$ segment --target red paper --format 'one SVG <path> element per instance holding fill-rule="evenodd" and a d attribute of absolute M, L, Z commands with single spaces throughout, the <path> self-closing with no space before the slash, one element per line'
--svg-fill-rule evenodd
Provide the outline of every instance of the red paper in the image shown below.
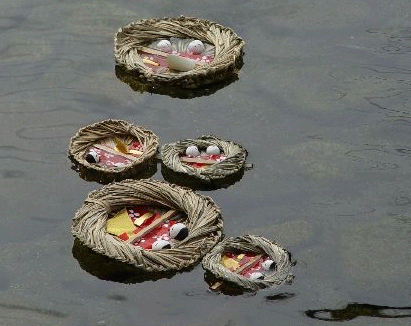
<path fill-rule="evenodd" d="M 224 160 L 225 158 L 226 160 L 226 156 L 221 154 L 219 155 L 213 155 L 201 154 L 201 155 L 196 157 L 196 158 L 200 158 L 206 160 L 214 161 L 219 162 Z M 183 162 L 186 164 L 196 168 L 204 168 L 202 167 L 207 166 L 210 164 L 201 163 L 187 162 Z"/>
<path fill-rule="evenodd" d="M 142 239 L 132 243 L 133 245 L 138 246 L 144 249 L 151 249 L 154 242 L 160 239 L 169 241 L 170 237 L 169 230 L 171 226 L 178 223 L 172 220 L 166 220 L 165 222 L 154 229 L 143 237 Z M 149 212 L 154 212 L 155 214 L 151 217 L 146 220 L 138 227 L 133 231 L 136 234 L 161 216 L 161 213 L 153 211 L 154 210 L 144 206 L 134 206 L 136 207 L 127 208 L 127 211 L 132 221 Z"/>
<path fill-rule="evenodd" d="M 249 278 L 251 274 L 255 273 L 256 272 L 267 272 L 262 268 L 262 263 L 269 259 L 271 259 L 267 256 L 263 256 L 252 266 L 244 270 L 240 273 L 239 274 L 245 277 Z M 251 254 L 245 254 L 245 256 L 240 260 L 239 261 L 239 268 L 250 261 L 250 260 L 254 259 L 257 255 Z M 234 259 L 238 261 L 238 254 L 231 253 L 227 252 L 229 253 L 224 253 L 224 255 L 230 258 Z M 234 268 L 230 268 L 231 271 L 234 272 Z"/>
<path fill-rule="evenodd" d="M 115 167 L 117 165 L 115 164 L 120 164 L 127 165 L 132 163 L 132 161 L 120 155 L 117 155 L 113 153 L 91 146 L 87 152 L 86 151 L 86 155 L 89 151 L 93 151 L 96 152 L 99 156 L 99 162 L 95 164 L 97 164 L 103 166 L 111 167 Z M 141 145 L 138 141 L 134 141 L 128 146 L 128 150 L 138 150 L 142 151 Z M 135 155 L 131 153 L 127 155 Z"/>

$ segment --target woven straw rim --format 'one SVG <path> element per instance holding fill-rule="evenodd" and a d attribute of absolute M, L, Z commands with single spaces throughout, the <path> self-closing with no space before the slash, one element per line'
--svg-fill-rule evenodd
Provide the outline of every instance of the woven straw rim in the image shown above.
<path fill-rule="evenodd" d="M 248 290 L 255 291 L 283 283 L 288 281 L 292 278 L 291 271 L 292 264 L 288 251 L 284 249 L 276 243 L 268 240 L 260 236 L 250 235 L 246 235 L 241 237 L 232 237 L 226 238 L 212 249 L 203 259 L 202 265 L 204 269 L 210 272 L 218 278 L 234 283 L 243 288 Z M 267 254 L 277 265 L 277 269 L 275 273 L 271 274 L 267 274 L 263 280 L 253 280 L 232 272 L 222 265 L 220 262 L 222 254 L 230 251 L 245 252 L 257 254 Z"/>
<path fill-rule="evenodd" d="M 212 135 L 205 136 L 202 136 L 196 139 L 189 139 L 183 140 L 173 143 L 165 144 L 161 150 L 162 161 L 165 166 L 171 170 L 178 173 L 183 173 L 207 183 L 217 180 L 221 180 L 229 177 L 239 172 L 244 169 L 245 161 L 248 154 L 246 150 L 242 146 L 231 141 L 222 140 Z M 227 157 L 226 159 L 210 166 L 205 169 L 198 169 L 181 162 L 179 156 L 185 153 L 186 148 L 194 145 L 200 148 L 205 148 L 211 145 L 214 145 L 220 148 Z"/>
<path fill-rule="evenodd" d="M 123 66 L 128 70 L 136 72 L 137 76 L 141 79 L 153 84 L 175 86 L 179 86 L 185 88 L 194 88 L 226 79 L 229 74 L 236 74 L 242 63 L 244 41 L 234 33 L 232 29 L 220 25 L 208 20 L 181 16 L 177 18 L 171 18 L 145 19 L 131 23 L 119 29 L 114 38 L 114 55 L 117 63 Z M 197 66 L 192 70 L 185 72 L 174 73 L 170 72 L 160 73 L 155 73 L 146 66 L 143 62 L 137 51 L 138 47 L 147 45 L 155 40 L 169 37 L 190 38 L 198 39 L 204 42 L 209 43 L 215 46 L 215 53 L 214 60 L 207 65 Z"/>
<path fill-rule="evenodd" d="M 141 168 L 146 164 L 153 160 L 158 151 L 159 143 L 159 139 L 152 131 L 148 130 L 143 127 L 132 124 L 126 121 L 120 120 L 109 119 L 80 128 L 78 132 L 71 138 L 69 146 L 69 157 L 82 167 L 104 173 L 117 175 Z M 88 163 L 85 159 L 85 151 L 94 144 L 99 142 L 103 139 L 115 136 L 131 136 L 137 139 L 143 145 L 145 149 L 142 155 L 129 164 L 118 167 L 111 167 Z"/>
<path fill-rule="evenodd" d="M 152 180 L 132 180 L 128 179 L 120 182 L 115 182 L 105 186 L 98 190 L 90 192 L 83 205 L 76 213 L 73 219 L 72 230 L 73 235 L 93 250 L 109 257 L 135 266 L 149 272 L 162 272 L 177 271 L 187 268 L 200 261 L 202 257 L 214 247 L 221 238 L 223 223 L 220 210 L 211 198 L 196 193 L 190 189 L 160 181 Z M 106 222 L 110 213 L 123 208 L 128 205 L 150 205 L 179 210 L 188 215 L 185 223 L 189 230 L 189 235 L 171 249 L 153 250 L 145 250 L 124 242 L 118 238 L 106 233 Z"/>

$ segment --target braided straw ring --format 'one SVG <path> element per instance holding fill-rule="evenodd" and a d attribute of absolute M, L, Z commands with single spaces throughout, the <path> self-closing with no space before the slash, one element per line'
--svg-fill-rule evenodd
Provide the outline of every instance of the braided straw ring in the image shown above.
<path fill-rule="evenodd" d="M 134 125 L 126 121 L 109 119 L 81 128 L 71 139 L 69 146 L 69 157 L 74 163 L 82 168 L 95 171 L 112 176 L 112 179 L 124 179 L 138 171 L 144 170 L 148 165 L 153 163 L 159 147 L 159 139 L 153 132 L 142 127 Z M 89 147 L 106 139 L 116 137 L 130 137 L 134 138 L 141 144 L 144 149 L 141 155 L 133 159 L 131 163 L 120 166 L 110 166 L 88 163 L 85 159 L 85 153 Z"/>
<path fill-rule="evenodd" d="M 200 195 L 189 189 L 164 182 L 152 180 L 132 180 L 128 179 L 120 182 L 114 182 L 90 193 L 82 206 L 76 213 L 73 219 L 72 230 L 73 235 L 93 250 L 109 257 L 135 266 L 147 272 L 169 272 L 182 270 L 198 262 L 221 239 L 223 222 L 220 211 L 211 198 Z M 106 233 L 106 223 L 110 213 L 120 210 L 126 206 L 143 205 L 153 206 L 180 211 L 187 216 L 185 223 L 189 231 L 188 236 L 170 249 L 146 250 L 123 241 L 117 237 Z"/>
<path fill-rule="evenodd" d="M 223 140 L 211 135 L 203 136 L 197 139 L 192 139 L 182 140 L 177 142 L 164 145 L 161 150 L 162 162 L 167 168 L 177 173 L 182 173 L 189 176 L 206 183 L 223 180 L 237 174 L 243 170 L 245 166 L 245 161 L 248 154 L 246 150 L 242 146 L 230 141 Z M 182 163 L 179 156 L 184 154 L 188 146 L 196 146 L 199 148 L 206 148 L 211 145 L 214 145 L 221 149 L 223 153 L 227 158 L 203 169 L 198 169 L 192 166 Z"/>
<path fill-rule="evenodd" d="M 233 237 L 226 238 L 216 246 L 204 258 L 202 264 L 204 269 L 210 272 L 218 278 L 227 281 L 232 282 L 241 287 L 248 290 L 255 291 L 285 282 L 289 281 L 292 277 L 291 272 L 292 264 L 289 253 L 277 244 L 266 239 L 260 236 L 246 235 L 245 236 L 233 238 Z M 235 252 L 259 254 L 266 254 L 277 264 L 277 269 L 275 273 L 266 275 L 263 280 L 252 280 L 236 273 L 232 272 L 220 263 L 221 257 L 226 252 Z"/>
<path fill-rule="evenodd" d="M 244 41 L 234 33 L 231 29 L 210 21 L 202 19 L 190 18 L 182 16 L 178 18 L 146 19 L 131 23 L 126 26 L 119 29 L 114 38 L 114 53 L 116 61 L 119 65 L 123 66 L 128 70 L 135 72 L 139 78 L 149 83 L 157 86 L 161 85 L 174 86 L 185 88 L 196 88 L 202 85 L 208 84 L 224 80 L 233 74 L 237 74 L 238 70 L 242 64 Z M 185 39 L 190 38 L 197 39 L 215 46 L 215 51 L 214 60 L 210 63 L 205 65 L 197 66 L 193 69 L 186 72 L 169 72 L 155 73 L 143 63 L 142 59 L 138 53 L 138 48 L 149 44 L 156 40 L 173 37 Z"/>

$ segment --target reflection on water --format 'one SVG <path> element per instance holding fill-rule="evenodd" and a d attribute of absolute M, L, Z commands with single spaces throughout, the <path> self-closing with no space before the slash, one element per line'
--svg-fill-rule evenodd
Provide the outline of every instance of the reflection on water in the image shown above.
<path fill-rule="evenodd" d="M 296 296 L 294 293 L 281 293 L 277 294 L 269 296 L 266 297 L 266 302 L 269 303 L 275 303 L 293 298 Z"/>
<path fill-rule="evenodd" d="M 411 32 L 409 16 L 410 0 L 306 1 L 250 1 L 181 2 L 158 0 L 136 4 L 129 0 L 105 1 L 0 0 L 0 163 L 1 210 L 0 227 L 0 324 L 21 325 L 235 325 L 260 324 L 277 326 L 321 324 L 320 320 L 361 322 L 361 316 L 388 318 L 382 321 L 392 325 L 407 324 L 411 312 L 409 290 L 404 284 L 410 284 L 411 184 Z M 70 220 L 87 193 L 101 185 L 84 181 L 68 167 L 67 150 L 69 139 L 82 125 L 110 118 L 130 120 L 158 131 L 163 140 L 183 139 L 188 135 L 215 134 L 245 144 L 256 167 L 226 189 L 207 193 L 222 208 L 225 234 L 234 236 L 255 230 L 289 248 L 303 265 L 297 281 L 281 293 L 265 292 L 234 297 L 208 292 L 201 268 L 172 277 L 170 281 L 146 282 L 129 286 L 122 283 L 142 282 L 146 278 L 130 266 L 109 259 L 73 241 L 70 232 Z M 233 28 L 246 42 L 247 55 L 238 80 L 189 91 L 152 89 L 115 68 L 113 37 L 118 28 L 131 21 L 181 14 L 209 19 Z M 173 180 L 157 165 L 152 177 L 181 183 L 186 180 Z M 318 306 L 304 313 L 307 302 L 332 302 L 329 307 Z M 401 307 L 377 306 L 355 302 L 372 302 L 366 298 Z M 66 318 L 53 317 L 53 311 L 70 312 Z M 78 173 L 86 180 L 93 180 L 93 176 Z M 334 306 L 337 302 L 345 302 L 342 309 Z M 96 176 L 95 182 L 109 182 Z"/>
<path fill-rule="evenodd" d="M 345 308 L 341 309 L 331 309 L 309 310 L 305 312 L 308 317 L 326 321 L 345 321 L 352 320 L 358 317 L 365 316 L 369 317 L 390 318 L 407 318 L 411 317 L 411 307 L 399 307 L 381 306 L 369 304 L 349 303 Z"/>
<path fill-rule="evenodd" d="M 204 96 L 207 96 L 213 94 L 219 90 L 233 83 L 238 80 L 238 75 L 234 74 L 228 75 L 226 79 L 223 81 L 203 86 L 198 88 L 192 89 L 186 89 L 178 87 L 167 87 L 163 85 L 157 87 L 139 80 L 137 76 L 118 65 L 115 65 L 115 73 L 118 79 L 130 86 L 132 90 L 142 93 L 146 92 L 154 94 L 167 95 L 173 98 L 188 99 Z M 241 69 L 242 63 L 240 67 Z"/>
<path fill-rule="evenodd" d="M 25 311 L 37 313 L 43 315 L 55 317 L 64 318 L 68 316 L 67 314 L 58 311 L 46 309 L 37 308 L 20 305 L 4 303 L 0 303 L 0 308 L 11 310 L 19 311 L 20 312 Z"/>
<path fill-rule="evenodd" d="M 210 191 L 222 188 L 227 188 L 241 180 L 244 174 L 244 168 L 235 173 L 231 174 L 224 178 L 211 180 L 210 182 L 206 182 L 194 177 L 187 174 L 183 173 L 176 172 L 169 168 L 165 164 L 161 164 L 161 172 L 164 178 L 168 182 L 173 183 L 190 188 L 194 190 Z"/>
<path fill-rule="evenodd" d="M 77 260 L 81 268 L 90 274 L 100 279 L 110 281 L 129 284 L 140 283 L 147 281 L 154 281 L 165 278 L 171 278 L 180 272 L 164 272 L 164 273 L 159 272 L 149 273 L 132 265 L 118 261 L 96 252 L 86 246 L 77 239 L 75 239 L 72 250 L 73 257 Z M 191 266 L 191 267 L 181 272 L 186 272 L 191 270 L 196 266 Z"/>

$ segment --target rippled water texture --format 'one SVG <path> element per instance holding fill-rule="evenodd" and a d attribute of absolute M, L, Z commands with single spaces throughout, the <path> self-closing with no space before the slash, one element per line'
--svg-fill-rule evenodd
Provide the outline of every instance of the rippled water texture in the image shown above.
<path fill-rule="evenodd" d="M 196 2 L 148 1 L 102 1 L 0 0 L 0 185 L 2 190 L 0 228 L 0 325 L 52 325 L 315 325 L 340 321 L 361 325 L 410 325 L 411 148 L 411 29 L 409 0 L 329 0 L 269 0 Z M 124 279 L 108 280 L 80 260 L 70 231 L 71 219 L 89 191 L 100 187 L 99 183 L 82 180 L 71 168 L 67 155 L 68 140 L 80 127 L 108 118 L 125 119 L 154 131 L 163 143 L 210 134 L 238 142 L 248 149 L 254 169 L 246 171 L 242 179 L 228 188 L 202 192 L 212 197 L 221 208 L 224 216 L 224 233 L 228 236 L 257 234 L 276 241 L 288 249 L 297 262 L 294 283 L 251 295 L 230 296 L 208 292 L 203 269 L 199 265 L 190 271 L 154 281 L 123 283 Z M 118 28 L 138 19 L 181 15 L 210 19 L 233 29 L 246 41 L 244 62 L 239 79 L 206 95 L 187 99 L 136 91 L 116 76 L 113 48 L 113 37 Z M 152 178 L 162 179 L 160 167 Z"/>

